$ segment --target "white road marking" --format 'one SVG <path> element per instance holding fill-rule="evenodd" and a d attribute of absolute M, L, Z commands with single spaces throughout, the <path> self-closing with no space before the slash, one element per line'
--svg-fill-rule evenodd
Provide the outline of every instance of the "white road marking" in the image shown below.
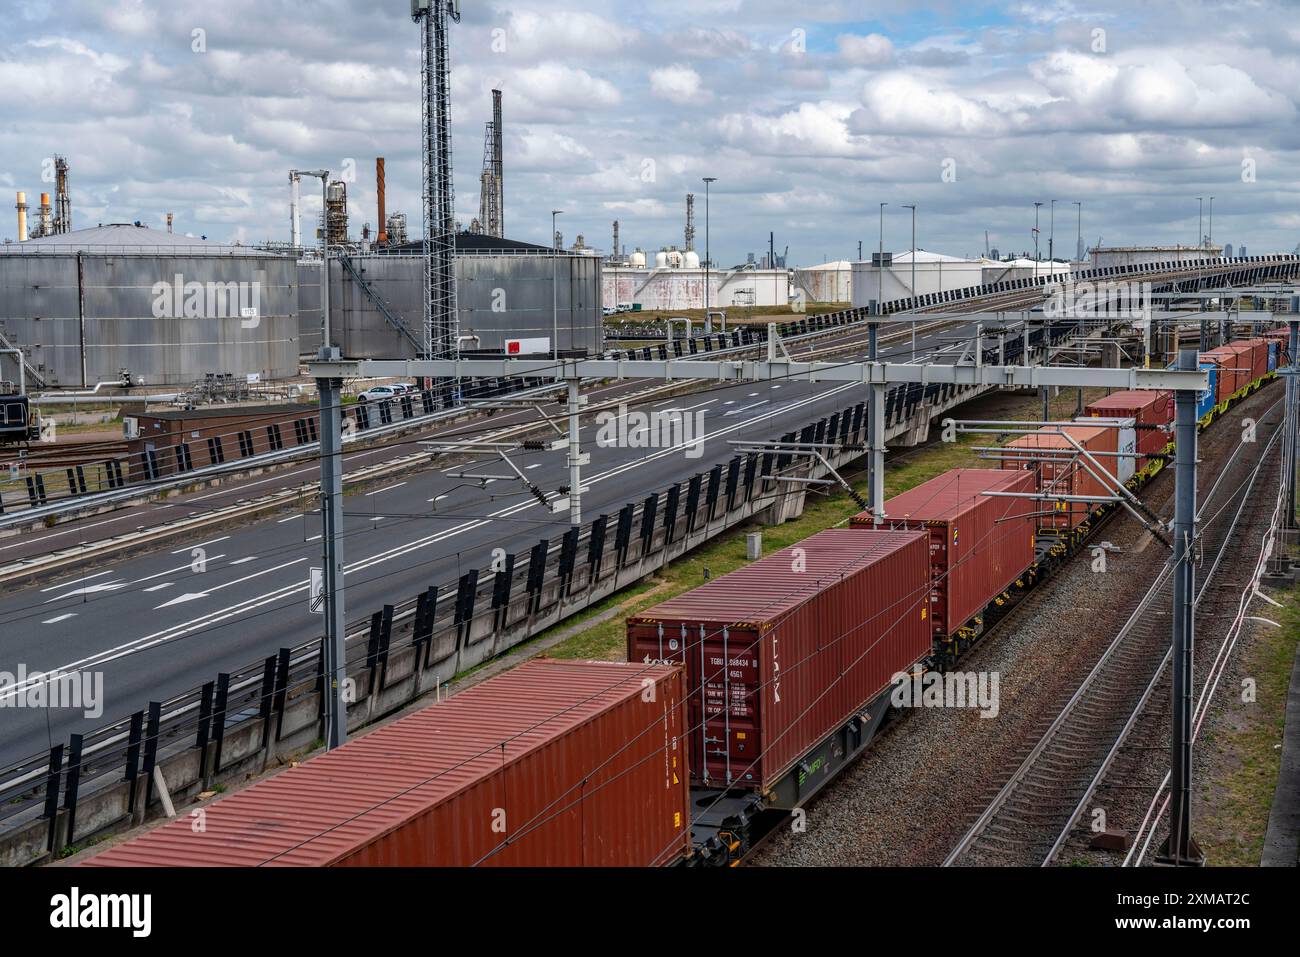
<path fill-rule="evenodd" d="M 41 593 L 46 593 L 58 590 L 71 585 L 83 583 L 98 578 L 115 573 L 112 569 L 93 575 L 85 576 L 61 583 L 57 585 L 41 589 Z"/>
<path fill-rule="evenodd" d="M 118 590 L 126 586 L 126 582 L 101 583 L 96 585 L 86 587 L 62 594 L 46 600 L 44 603 L 50 603 L 60 601 L 67 598 L 75 596 L 80 596 Z"/>
<path fill-rule="evenodd" d="M 149 593 L 158 591 L 172 586 L 173 582 L 165 582 L 158 585 L 152 586 L 143 590 L 144 592 Z"/>
<path fill-rule="evenodd" d="M 101 666 L 130 654 L 183 637 L 187 634 L 251 612 L 260 607 L 291 598 L 310 589 L 310 580 L 301 579 L 293 583 L 184 622 L 173 624 L 163 629 L 47 671 L 56 670 L 66 672 Z M 489 524 L 491 519 L 511 516 L 528 508 L 538 507 L 538 503 L 530 500 L 501 509 L 486 519 L 467 522 L 360 560 L 345 568 L 345 576 Z M 593 476 L 584 483 L 590 485 L 613 478 L 653 460 L 682 451 L 688 445 L 695 445 L 694 441 L 656 451 L 649 455 Z M 711 433 L 707 438 L 717 438 L 777 414 L 769 412 Z M 856 382 L 847 384 L 791 404 L 791 408 L 825 399 L 857 386 Z M 26 682 L 6 686 L 0 693 L 0 701 L 22 692 L 33 680 L 29 677 Z M 303 558 L 247 577 L 256 577 L 309 559 Z M 209 590 L 213 592 L 238 582 L 232 582 Z"/>
<path fill-rule="evenodd" d="M 535 463 L 525 467 L 525 470 L 531 470 L 536 469 L 541 467 L 541 463 Z"/>
<path fill-rule="evenodd" d="M 229 563 L 232 567 L 256 560 L 256 556 L 249 556 L 244 558 L 233 560 Z"/>
<path fill-rule="evenodd" d="M 206 548 L 210 546 L 230 539 L 231 536 L 223 536 L 223 537 L 207 542 L 192 546 L 188 546 L 171 552 L 173 555 L 185 553 L 192 553 L 194 548 Z"/>
<path fill-rule="evenodd" d="M 370 497 L 389 491 L 402 487 L 408 484 L 407 482 L 401 482 L 380 489 L 365 493 L 365 497 Z"/>
<path fill-rule="evenodd" d="M 55 624 L 71 618 L 76 617 L 76 613 L 66 613 L 43 621 L 42 624 Z"/>
<path fill-rule="evenodd" d="M 290 516 L 284 519 L 277 521 L 277 524 L 283 524 L 294 521 L 298 520 L 306 516 L 299 514 L 301 515 L 296 515 Z"/>
<path fill-rule="evenodd" d="M 177 568 L 168 570 L 150 575 L 134 581 L 129 584 L 136 585 L 179 572 L 186 571 L 194 571 L 193 563 L 188 563 Z M 209 562 L 215 562 L 227 556 L 223 553 L 209 557 L 205 560 Z"/>

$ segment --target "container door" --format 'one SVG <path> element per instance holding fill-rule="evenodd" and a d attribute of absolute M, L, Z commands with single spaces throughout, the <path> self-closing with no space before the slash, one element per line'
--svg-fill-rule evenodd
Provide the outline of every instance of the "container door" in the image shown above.
<path fill-rule="evenodd" d="M 948 574 L 949 554 L 949 535 L 947 523 L 931 523 L 928 528 L 929 536 L 929 556 L 932 587 L 929 599 L 929 606 L 933 636 L 941 641 L 950 634 L 949 609 L 949 599 L 951 588 Z M 952 523 L 952 533 L 954 537 L 958 534 L 956 523 Z"/>
<path fill-rule="evenodd" d="M 762 767 L 759 760 L 762 753 L 760 713 L 761 692 L 760 657 L 766 638 L 760 640 L 753 630 L 724 627 L 708 632 L 703 642 L 702 717 L 699 734 L 700 749 L 695 753 L 706 755 L 701 770 L 707 770 L 709 786 L 749 785 L 761 781 Z"/>

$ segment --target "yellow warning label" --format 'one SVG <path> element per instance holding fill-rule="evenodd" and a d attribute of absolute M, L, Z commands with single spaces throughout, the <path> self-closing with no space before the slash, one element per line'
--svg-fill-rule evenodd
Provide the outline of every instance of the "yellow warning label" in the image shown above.
<path fill-rule="evenodd" d="M 674 771 L 672 775 L 672 782 L 674 785 L 680 783 L 680 780 Z"/>
<path fill-rule="evenodd" d="M 927 619 L 928 609 L 923 606 L 921 610 L 921 620 L 923 621 Z"/>
<path fill-rule="evenodd" d="M 674 825 L 675 829 L 679 829 L 681 826 L 681 812 L 674 812 Z"/>
<path fill-rule="evenodd" d="M 746 738 L 746 732 L 737 732 L 736 735 L 737 739 L 742 740 Z"/>

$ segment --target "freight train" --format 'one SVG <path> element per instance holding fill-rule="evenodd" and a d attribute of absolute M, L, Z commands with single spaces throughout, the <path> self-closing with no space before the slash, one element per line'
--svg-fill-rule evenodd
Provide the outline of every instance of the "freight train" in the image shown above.
<path fill-rule="evenodd" d="M 863 512 L 845 528 L 826 530 L 628 618 L 626 663 L 534 660 L 212 804 L 199 831 L 185 816 L 88 860 L 93 866 L 196 865 L 554 864 L 735 866 L 790 811 L 803 807 L 867 746 L 898 706 L 897 690 L 947 671 L 1003 616 L 1084 543 L 1110 511 L 1114 484 L 1137 488 L 1157 474 L 1172 453 L 1173 396 L 1169 392 L 1125 391 L 1096 400 L 1074 424 L 1046 427 L 1004 444 L 998 469 L 954 469 L 887 501 L 880 519 Z M 1201 417 L 1204 426 L 1271 377 L 1286 356 L 1275 334 L 1205 353 L 1213 374 Z"/>

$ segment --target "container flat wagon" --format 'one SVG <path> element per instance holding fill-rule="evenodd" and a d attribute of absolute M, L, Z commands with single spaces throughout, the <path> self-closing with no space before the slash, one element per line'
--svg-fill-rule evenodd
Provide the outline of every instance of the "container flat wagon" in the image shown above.
<path fill-rule="evenodd" d="M 1085 418 L 1113 419 L 1133 419 L 1135 424 L 1137 457 L 1133 469 L 1141 481 L 1155 475 L 1168 459 L 1172 444 L 1172 426 L 1174 414 L 1174 397 L 1172 392 L 1148 390 L 1126 390 L 1113 393 L 1091 403 L 1085 408 Z"/>
<path fill-rule="evenodd" d="M 690 812 L 682 735 L 685 721 L 683 670 L 678 666 L 533 660 L 207 806 L 204 831 L 195 834 L 187 815 L 87 860 L 93 866 L 653 866 L 678 862 L 689 852 Z"/>
<path fill-rule="evenodd" d="M 888 709 L 887 699 L 896 673 L 908 671 L 932 650 L 926 605 L 929 588 L 928 536 L 924 532 L 902 531 L 865 535 L 853 529 L 829 529 L 631 617 L 626 625 L 629 661 L 681 663 L 687 674 L 690 771 L 694 790 L 696 844 L 715 849 L 723 860 L 733 860 L 758 838 L 764 812 L 799 807 L 868 745 Z"/>

